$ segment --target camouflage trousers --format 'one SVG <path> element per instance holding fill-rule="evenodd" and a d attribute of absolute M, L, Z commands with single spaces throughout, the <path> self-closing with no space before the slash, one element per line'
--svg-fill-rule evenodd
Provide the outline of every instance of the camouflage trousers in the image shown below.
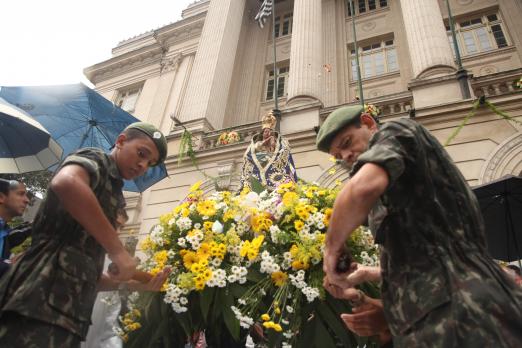
<path fill-rule="evenodd" d="M 453 347 L 464 348 L 490 347 L 499 348 L 510 348 L 521 347 L 522 337 L 522 325 L 515 313 L 509 313 L 503 319 L 499 319 L 498 313 L 487 313 L 471 310 L 461 303 L 455 305 L 450 302 L 442 305 L 429 313 L 422 319 L 416 323 L 402 335 L 393 337 L 394 347 L 407 348 L 449 348 Z"/>
<path fill-rule="evenodd" d="M 81 338 L 65 329 L 61 327 L 23 316 L 13 312 L 4 312 L 0 320 L 0 347 L 19 348 L 76 348 L 80 347 Z"/>

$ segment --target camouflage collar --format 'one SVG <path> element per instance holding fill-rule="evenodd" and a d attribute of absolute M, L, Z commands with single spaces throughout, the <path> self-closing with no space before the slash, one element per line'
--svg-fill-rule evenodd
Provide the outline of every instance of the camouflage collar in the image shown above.
<path fill-rule="evenodd" d="M 107 154 L 108 168 L 108 172 L 111 177 L 122 180 L 120 173 L 115 160 L 110 154 Z"/>

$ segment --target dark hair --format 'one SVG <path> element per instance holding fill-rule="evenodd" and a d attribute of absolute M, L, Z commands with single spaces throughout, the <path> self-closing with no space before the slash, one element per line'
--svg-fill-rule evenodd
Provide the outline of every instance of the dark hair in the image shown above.
<path fill-rule="evenodd" d="M 0 179 L 0 193 L 2 193 L 6 195 L 10 192 L 9 191 L 17 189 L 21 183 L 19 181 L 13 180 Z"/>

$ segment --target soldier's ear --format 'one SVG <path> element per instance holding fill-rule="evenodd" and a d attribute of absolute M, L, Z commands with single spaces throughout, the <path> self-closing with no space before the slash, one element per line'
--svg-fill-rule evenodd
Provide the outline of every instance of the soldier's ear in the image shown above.
<path fill-rule="evenodd" d="M 123 144 L 127 139 L 127 138 L 126 134 L 122 133 L 120 134 L 119 134 L 117 138 L 115 143 L 115 147 L 119 149 L 123 146 Z"/>
<path fill-rule="evenodd" d="M 371 129 L 378 126 L 374 118 L 370 115 L 366 113 L 364 113 L 360 116 L 361 124 L 366 126 L 370 129 Z"/>

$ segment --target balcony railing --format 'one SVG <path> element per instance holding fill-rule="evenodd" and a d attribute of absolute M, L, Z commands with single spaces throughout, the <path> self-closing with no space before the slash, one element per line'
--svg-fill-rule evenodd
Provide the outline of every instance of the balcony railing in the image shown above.
<path fill-rule="evenodd" d="M 471 78 L 471 88 L 475 96 L 478 97 L 484 96 L 489 97 L 496 96 L 519 93 L 522 93 L 522 91 L 515 85 L 522 75 L 522 68 L 511 70 L 497 73 L 479 77 Z"/>

